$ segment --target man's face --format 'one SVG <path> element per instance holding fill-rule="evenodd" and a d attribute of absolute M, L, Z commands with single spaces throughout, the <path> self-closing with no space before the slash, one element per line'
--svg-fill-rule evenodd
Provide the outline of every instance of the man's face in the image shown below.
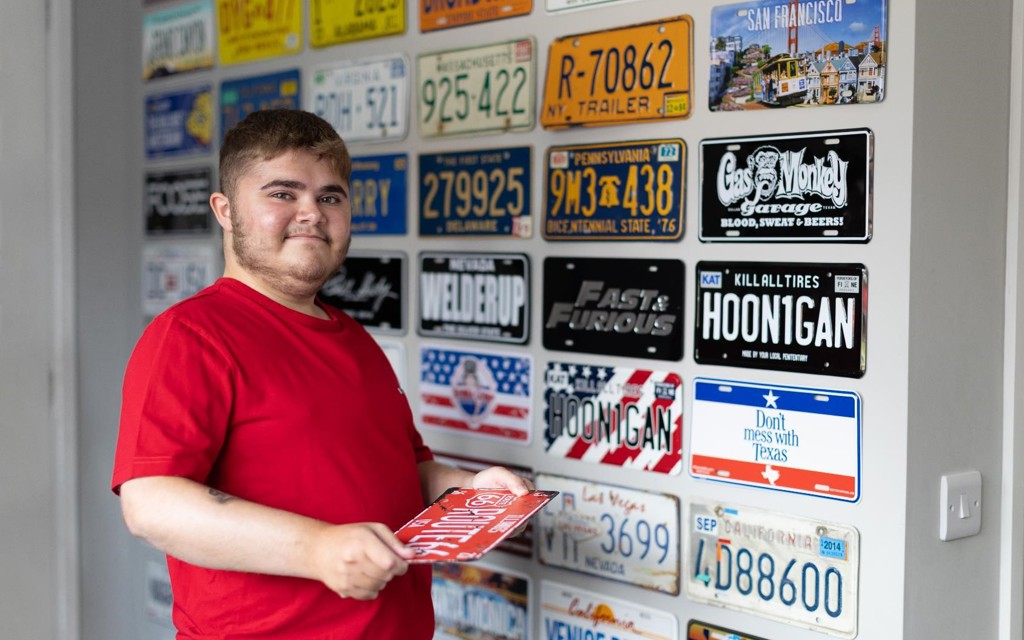
<path fill-rule="evenodd" d="M 289 295 L 312 295 L 338 269 L 344 259 L 350 242 L 351 209 L 348 184 L 342 180 L 330 162 L 305 151 L 289 151 L 273 159 L 252 164 L 237 181 L 230 211 L 231 228 L 230 249 L 239 267 L 271 288 Z"/>

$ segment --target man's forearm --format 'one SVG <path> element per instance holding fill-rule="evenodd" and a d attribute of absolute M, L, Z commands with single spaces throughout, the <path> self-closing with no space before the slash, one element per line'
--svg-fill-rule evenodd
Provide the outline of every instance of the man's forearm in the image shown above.
<path fill-rule="evenodd" d="M 425 461 L 418 464 L 421 487 L 424 501 L 427 505 L 432 502 L 442 493 L 452 487 L 472 487 L 475 474 L 471 472 L 444 465 L 434 461 Z"/>

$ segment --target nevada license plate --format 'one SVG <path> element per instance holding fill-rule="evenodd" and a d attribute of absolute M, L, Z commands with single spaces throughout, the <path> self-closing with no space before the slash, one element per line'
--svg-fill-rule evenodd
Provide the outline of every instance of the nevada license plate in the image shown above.
<path fill-rule="evenodd" d="M 691 111 L 692 55 L 692 19 L 688 16 L 679 16 L 658 21 L 560 38 L 552 42 L 549 53 L 541 120 L 543 128 L 561 128 L 576 125 L 605 125 L 687 117 Z"/>
<path fill-rule="evenodd" d="M 547 156 L 546 200 L 543 234 L 546 240 L 676 240 L 681 238 L 683 221 L 686 147 L 682 139 L 669 139 L 549 148 Z"/>
<path fill-rule="evenodd" d="M 408 127 L 408 97 L 409 85 L 408 60 L 402 55 L 350 62 L 314 71 L 309 103 L 314 113 L 329 122 L 346 142 L 396 140 L 404 138 Z"/>
<path fill-rule="evenodd" d="M 540 512 L 538 525 L 541 531 L 539 556 L 542 563 L 565 568 L 674 595 L 679 594 L 679 499 L 675 496 L 538 473 L 535 485 L 544 490 L 561 492 Z"/>
<path fill-rule="evenodd" d="M 684 579 L 686 594 L 691 600 L 746 612 L 844 638 L 857 636 L 859 552 L 859 535 L 856 528 L 759 509 L 690 500 L 684 530 L 684 549 L 688 569 Z"/>
<path fill-rule="evenodd" d="M 420 135 L 426 137 L 495 131 L 527 130 L 533 126 L 534 114 L 535 41 L 532 37 L 484 46 L 443 51 L 420 55 L 417 59 L 419 90 L 418 110 Z"/>

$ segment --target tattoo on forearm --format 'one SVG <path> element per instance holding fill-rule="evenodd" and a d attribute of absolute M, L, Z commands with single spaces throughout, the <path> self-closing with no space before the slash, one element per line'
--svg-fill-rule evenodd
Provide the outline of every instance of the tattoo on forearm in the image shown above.
<path fill-rule="evenodd" d="M 232 496 L 216 489 L 210 487 L 209 491 L 209 495 L 213 497 L 219 504 L 224 504 L 231 501 L 235 499 L 234 496 Z"/>

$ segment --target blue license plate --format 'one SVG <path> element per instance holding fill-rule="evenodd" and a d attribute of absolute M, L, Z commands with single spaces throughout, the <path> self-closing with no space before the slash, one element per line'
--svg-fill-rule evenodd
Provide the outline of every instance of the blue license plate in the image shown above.
<path fill-rule="evenodd" d="M 352 206 L 352 233 L 358 235 L 404 235 L 407 230 L 407 191 L 408 157 L 405 153 L 353 158 L 350 185 L 350 195 Z"/>
<path fill-rule="evenodd" d="M 221 87 L 221 136 L 254 111 L 278 108 L 299 109 L 300 84 L 299 69 L 292 70 L 222 82 Z"/>

